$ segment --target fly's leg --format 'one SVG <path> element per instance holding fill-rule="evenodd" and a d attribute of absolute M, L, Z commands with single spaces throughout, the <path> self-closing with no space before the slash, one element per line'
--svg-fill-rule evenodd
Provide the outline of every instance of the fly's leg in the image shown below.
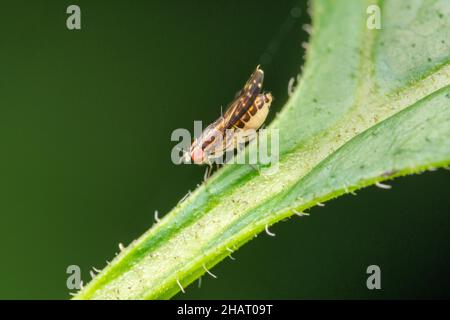
<path fill-rule="evenodd" d="M 207 168 L 204 175 L 204 182 L 206 182 L 209 178 L 211 175 L 213 167 L 213 163 L 211 163 L 210 159 L 207 159 L 205 163 L 206 165 L 207 163 Z"/>
<path fill-rule="evenodd" d="M 259 175 L 261 172 L 259 166 L 253 164 L 249 164 L 250 167 L 259 172 L 258 173 Z"/>
<path fill-rule="evenodd" d="M 211 168 L 212 167 L 208 165 L 206 168 L 203 179 L 204 182 L 206 182 L 210 175 Z"/>

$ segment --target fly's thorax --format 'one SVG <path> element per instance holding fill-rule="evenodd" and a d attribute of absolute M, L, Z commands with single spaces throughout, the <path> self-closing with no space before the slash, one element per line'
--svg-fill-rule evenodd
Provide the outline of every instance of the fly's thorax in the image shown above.
<path fill-rule="evenodd" d="M 224 138 L 219 119 L 219 120 L 207 127 L 197 139 L 195 139 L 190 148 L 190 154 L 192 161 L 196 164 L 203 164 L 208 163 L 211 158 L 218 156 L 224 147 Z"/>

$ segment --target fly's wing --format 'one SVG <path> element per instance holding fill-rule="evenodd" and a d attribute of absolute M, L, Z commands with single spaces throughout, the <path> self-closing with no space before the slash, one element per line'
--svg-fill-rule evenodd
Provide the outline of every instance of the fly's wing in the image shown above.
<path fill-rule="evenodd" d="M 261 91 L 264 75 L 263 71 L 258 66 L 247 82 L 244 87 L 230 104 L 228 108 L 223 116 L 222 120 L 224 125 L 224 130 L 229 129 L 233 127 L 237 121 L 239 121 L 242 117 L 252 105 L 258 95 Z"/>

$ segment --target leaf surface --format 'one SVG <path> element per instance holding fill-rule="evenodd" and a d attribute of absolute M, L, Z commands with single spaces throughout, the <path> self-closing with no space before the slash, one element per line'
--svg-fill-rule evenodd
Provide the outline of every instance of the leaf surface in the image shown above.
<path fill-rule="evenodd" d="M 281 112 L 268 128 L 279 129 L 279 171 L 271 175 L 258 172 L 250 165 L 229 165 L 220 170 L 143 235 L 124 250 L 74 298 L 81 299 L 159 299 L 170 298 L 234 251 L 272 224 L 327 200 L 386 179 L 448 165 L 450 161 L 450 3 L 446 1 L 378 1 L 377 5 L 381 10 L 381 30 L 369 29 L 367 8 L 375 1 L 343 1 L 321 0 L 312 2 L 313 27 L 305 67 L 299 84 Z"/>

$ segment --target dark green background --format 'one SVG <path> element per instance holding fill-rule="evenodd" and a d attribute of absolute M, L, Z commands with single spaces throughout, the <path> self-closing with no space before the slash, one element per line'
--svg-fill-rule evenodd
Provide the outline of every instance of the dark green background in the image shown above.
<path fill-rule="evenodd" d="M 212 121 L 219 115 L 221 105 L 226 105 L 257 64 L 261 62 L 266 74 L 265 88 L 272 91 L 275 97 L 271 116 L 280 110 L 287 98 L 287 84 L 303 62 L 302 42 L 308 39 L 301 26 L 309 21 L 304 3 L 267 1 L 186 1 L 157 3 L 145 1 L 3 1 L 1 10 L 0 75 L 0 236 L 1 252 L 0 275 L 0 299 L 68 298 L 66 266 L 76 264 L 82 268 L 84 281 L 88 281 L 90 266 L 103 267 L 118 249 L 118 242 L 128 244 L 152 225 L 154 209 L 166 213 L 188 191 L 201 181 L 204 168 L 173 165 L 170 160 L 170 152 L 175 143 L 170 141 L 170 133 L 177 128 L 193 128 L 193 120 Z M 450 171 L 440 171 L 398 179 L 388 191 L 372 187 L 327 203 L 326 207 L 312 209 L 310 217 L 298 218 L 274 226 L 275 238 L 263 234 L 234 254 L 236 261 L 226 260 L 212 270 L 220 277 L 216 280 L 204 277 L 202 288 L 192 285 L 183 298 L 449 298 Z M 79 4 L 82 11 L 82 31 L 68 31 L 65 22 L 67 5 Z M 382 291 L 368 291 L 365 285 L 367 265 L 378 264 L 382 271 Z M 300 7 L 300 17 L 292 19 L 291 11 L 294 6 Z"/>

